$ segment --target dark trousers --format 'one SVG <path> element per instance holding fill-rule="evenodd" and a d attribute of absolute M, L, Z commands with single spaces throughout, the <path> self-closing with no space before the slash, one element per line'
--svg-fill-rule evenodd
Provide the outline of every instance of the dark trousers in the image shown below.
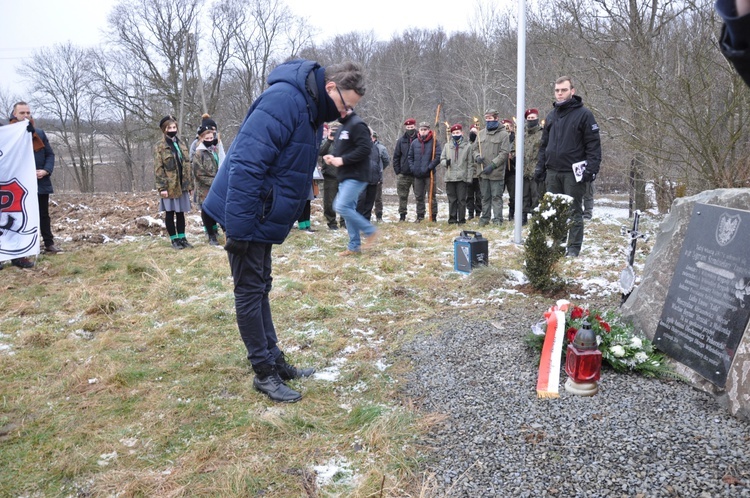
<path fill-rule="evenodd" d="M 466 219 L 466 192 L 469 184 L 462 181 L 458 181 L 456 182 L 446 182 L 446 191 L 448 199 L 449 224 L 460 223 L 465 223 Z"/>
<path fill-rule="evenodd" d="M 372 211 L 376 198 L 378 184 L 368 184 L 359 196 L 356 211 L 360 214 L 367 220 L 371 220 Z"/>
<path fill-rule="evenodd" d="M 417 220 L 420 220 L 425 218 L 426 211 L 425 202 L 430 202 L 430 187 L 431 185 L 429 177 L 423 178 L 419 178 L 415 177 L 413 185 L 416 201 Z M 436 189 L 434 185 L 432 185 L 433 188 L 431 205 L 432 207 L 432 221 L 436 221 L 438 210 L 436 195 Z"/>
<path fill-rule="evenodd" d="M 49 214 L 49 194 L 38 194 L 39 214 L 39 228 L 45 247 L 48 247 L 54 244 L 54 240 L 51 228 L 51 220 Z"/>
<path fill-rule="evenodd" d="M 508 191 L 509 197 L 509 209 L 508 220 L 512 222 L 515 211 L 515 174 L 508 174 L 506 171 L 506 175 L 504 183 L 504 188 Z"/>
<path fill-rule="evenodd" d="M 552 170 L 547 170 L 546 187 L 548 192 L 556 194 L 565 194 L 571 196 L 573 200 L 570 217 L 572 221 L 568 234 L 567 248 L 576 253 L 580 252 L 584 235 L 583 206 L 582 202 L 585 189 L 585 184 L 576 182 L 573 170 L 561 172 Z"/>
<path fill-rule="evenodd" d="M 472 182 L 467 187 L 467 199 L 466 204 L 469 217 L 474 217 L 476 212 L 476 216 L 480 216 L 482 209 L 482 204 L 480 182 L 478 178 L 474 178 Z"/>
<path fill-rule="evenodd" d="M 399 199 L 399 213 L 401 220 L 406 218 L 408 210 L 408 198 L 410 189 L 412 188 L 416 197 L 416 188 L 414 185 L 414 177 L 410 175 L 404 175 L 400 174 L 397 178 L 397 192 Z"/>
<path fill-rule="evenodd" d="M 337 226 L 336 213 L 333 207 L 333 202 L 338 192 L 338 182 L 337 178 L 324 175 L 323 186 L 323 199 L 324 215 L 328 227 Z"/>
<path fill-rule="evenodd" d="M 383 216 L 382 190 L 382 182 L 377 184 L 377 190 L 374 205 L 375 213 L 377 220 L 381 220 Z"/>
<path fill-rule="evenodd" d="M 281 352 L 277 346 L 277 337 L 273 323 L 269 299 L 269 294 L 272 287 L 272 244 L 250 242 L 246 253 L 240 256 L 227 252 L 234 284 L 234 289 L 237 325 L 243 342 L 247 350 L 247 357 L 253 366 L 264 364 L 273 364 Z"/>

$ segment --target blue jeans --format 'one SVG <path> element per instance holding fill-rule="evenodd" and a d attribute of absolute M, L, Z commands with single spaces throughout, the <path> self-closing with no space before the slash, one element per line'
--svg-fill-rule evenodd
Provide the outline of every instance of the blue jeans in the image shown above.
<path fill-rule="evenodd" d="M 271 314 L 269 296 L 272 286 L 271 269 L 272 271 L 272 244 L 250 242 L 247 253 L 243 255 L 228 254 L 233 279 L 237 322 L 241 337 L 248 352 L 247 356 L 252 365 L 273 364 L 281 352 L 277 346 L 277 337 Z"/>
<path fill-rule="evenodd" d="M 339 189 L 336 197 L 334 200 L 334 208 L 337 213 L 344 218 L 349 236 L 348 250 L 356 252 L 360 251 L 361 240 L 360 236 L 360 232 L 364 232 L 365 236 L 369 236 L 376 232 L 376 228 L 356 210 L 358 200 L 361 192 L 367 187 L 368 183 L 351 179 L 347 179 L 339 183 Z"/>

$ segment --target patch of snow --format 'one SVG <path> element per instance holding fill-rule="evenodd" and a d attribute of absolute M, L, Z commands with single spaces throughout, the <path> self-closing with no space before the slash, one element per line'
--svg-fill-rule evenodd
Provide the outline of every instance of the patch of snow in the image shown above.
<path fill-rule="evenodd" d="M 353 476 L 353 472 L 350 468 L 350 463 L 344 459 L 337 460 L 332 458 L 325 465 L 313 466 L 313 469 L 316 473 L 316 482 L 320 487 L 332 484 L 346 483 L 350 482 Z"/>

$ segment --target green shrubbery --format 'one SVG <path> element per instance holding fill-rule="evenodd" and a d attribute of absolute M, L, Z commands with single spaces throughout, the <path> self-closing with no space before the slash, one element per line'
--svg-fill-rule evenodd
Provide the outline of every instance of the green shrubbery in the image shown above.
<path fill-rule="evenodd" d="M 565 285 L 565 281 L 556 271 L 557 262 L 565 255 L 565 243 L 570 223 L 569 216 L 572 202 L 572 198 L 566 195 L 546 193 L 542 198 L 530 221 L 530 229 L 529 234 L 524 244 L 525 252 L 525 271 L 527 277 L 534 288 L 543 292 L 560 290 Z"/>

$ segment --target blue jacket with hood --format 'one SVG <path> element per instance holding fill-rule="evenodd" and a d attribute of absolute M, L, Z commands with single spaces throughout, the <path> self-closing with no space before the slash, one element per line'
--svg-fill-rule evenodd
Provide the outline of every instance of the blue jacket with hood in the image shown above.
<path fill-rule="evenodd" d="M 335 105 L 325 92 L 324 69 L 313 61 L 295 60 L 280 65 L 271 72 L 268 79 L 268 87 L 251 106 L 237 136 L 233 142 L 201 208 L 222 226 L 227 236 L 236 240 L 266 243 L 281 244 L 300 215 L 308 196 L 322 136 L 322 123 L 340 117 Z"/>

